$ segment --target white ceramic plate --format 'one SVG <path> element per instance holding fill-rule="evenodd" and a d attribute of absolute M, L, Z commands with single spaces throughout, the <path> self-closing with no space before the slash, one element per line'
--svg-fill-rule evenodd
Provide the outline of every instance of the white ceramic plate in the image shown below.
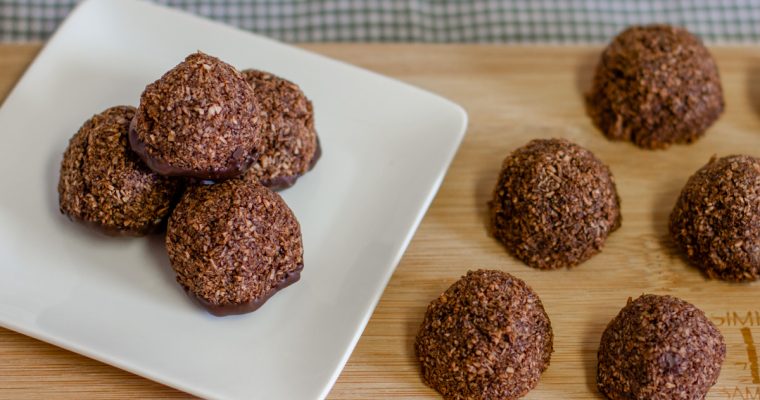
<path fill-rule="evenodd" d="M 0 109 L 0 166 L 4 179 L 0 203 L 0 325 L 197 395 L 216 398 L 303 399 L 325 397 L 355 345 L 393 271 L 440 184 L 466 129 L 466 113 L 457 105 L 420 89 L 308 52 L 152 4 L 128 0 L 92 0 L 81 4 L 45 47 Z M 305 252 L 305 267 L 301 281 L 274 296 L 264 307 L 252 314 L 220 318 L 211 316 L 192 302 L 176 284 L 160 237 L 137 239 L 103 237 L 67 220 L 58 210 L 56 189 L 60 159 L 70 137 L 89 116 L 115 104 L 137 104 L 142 88 L 196 50 L 206 51 L 240 68 L 253 67 L 271 71 L 298 83 L 314 103 L 317 127 L 324 153 L 315 169 L 282 194 L 301 222 Z"/>

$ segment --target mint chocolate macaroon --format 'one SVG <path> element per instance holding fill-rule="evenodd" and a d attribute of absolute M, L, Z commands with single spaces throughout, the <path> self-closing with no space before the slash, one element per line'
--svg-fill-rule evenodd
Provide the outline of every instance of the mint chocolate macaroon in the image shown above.
<path fill-rule="evenodd" d="M 140 104 L 130 129 L 130 142 L 133 149 L 151 169 L 163 175 L 191 177 L 200 179 L 221 180 L 239 176 L 255 161 L 257 147 L 261 142 L 256 101 L 252 88 L 235 68 L 217 58 L 199 52 L 190 55 L 181 63 L 166 73 L 158 80 L 146 87 L 140 99 Z"/>
<path fill-rule="evenodd" d="M 213 314 L 218 316 L 251 312 L 256 310 L 278 291 L 298 281 L 303 267 L 303 248 L 300 226 L 294 214 L 280 196 L 257 182 L 250 182 L 240 179 L 232 179 L 217 184 L 192 186 L 186 191 L 170 217 L 167 230 L 166 244 L 171 265 L 176 274 L 177 282 Z"/>
<path fill-rule="evenodd" d="M 424 382 L 439 392 L 447 399 L 516 399 L 523 396 L 536 386 L 541 375 L 548 367 L 553 349 L 553 335 L 550 321 L 537 294 L 523 281 L 507 273 L 496 270 L 478 270 L 469 272 L 429 304 L 415 342 L 415 352 L 420 365 Z"/>
<path fill-rule="evenodd" d="M 599 391 L 612 400 L 645 399 L 704 399 L 709 390 L 717 381 L 726 353 L 726 348 L 723 337 L 720 332 L 704 313 L 693 305 L 676 297 L 647 294 L 634 300 L 628 299 L 628 303 L 609 324 L 603 333 L 598 352 L 597 384 Z"/>
<path fill-rule="evenodd" d="M 544 139 L 532 141 L 510 154 L 503 162 L 501 172 L 494 190 L 490 208 L 492 234 L 503 243 L 508 252 L 531 267 L 543 269 L 552 269 L 575 266 L 600 252 L 609 234 L 620 226 L 621 216 L 614 179 L 608 167 L 587 150 L 569 141 L 562 139 Z"/>
<path fill-rule="evenodd" d="M 594 76 L 592 87 L 587 97 L 588 111 L 595 125 L 610 139 L 631 141 L 639 147 L 650 149 L 665 148 L 675 143 L 690 143 L 701 137 L 718 118 L 724 110 L 724 100 L 718 70 L 714 60 L 699 38 L 682 28 L 665 25 L 632 26 L 615 37 L 602 54 Z"/>
<path fill-rule="evenodd" d="M 179 186 L 177 182 L 152 171 L 130 150 L 127 137 L 130 122 L 135 114 L 135 107 L 117 105 L 89 118 L 70 140 L 61 164 L 58 187 L 60 211 L 71 219 L 95 227 L 108 234 L 140 236 L 160 229 L 168 215 Z"/>
<path fill-rule="evenodd" d="M 314 123 L 314 115 L 312 103 L 304 94 L 298 85 L 268 72 L 252 69 L 242 70 L 242 75 L 253 88 L 259 109 L 262 139 L 257 149 L 257 159 L 246 173 L 244 178 L 260 182 L 273 190 L 284 189 L 293 185 L 299 177 L 314 167 L 321 154 L 320 145 Z"/>
<path fill-rule="evenodd" d="M 746 155 L 734 155 L 721 158 L 714 157 L 688 180 L 682 191 L 670 216 L 670 233 L 675 243 L 691 264 L 699 268 L 710 277 L 730 281 L 754 281 L 760 279 L 760 159 Z"/>

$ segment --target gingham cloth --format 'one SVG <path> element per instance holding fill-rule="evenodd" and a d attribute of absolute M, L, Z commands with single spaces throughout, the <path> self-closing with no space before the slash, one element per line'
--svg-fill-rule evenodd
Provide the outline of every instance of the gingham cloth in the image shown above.
<path fill-rule="evenodd" d="M 353 41 L 368 42 L 483 42 L 506 43 L 595 43 L 604 42 L 628 25 L 664 22 L 683 26 L 710 42 L 760 42 L 760 0 L 644 0 L 634 1 L 612 0 L 530 0 L 503 1 L 407 0 L 152 0 L 287 42 Z M 79 0 L 0 0 L 0 41 L 39 41 L 48 38 Z"/>

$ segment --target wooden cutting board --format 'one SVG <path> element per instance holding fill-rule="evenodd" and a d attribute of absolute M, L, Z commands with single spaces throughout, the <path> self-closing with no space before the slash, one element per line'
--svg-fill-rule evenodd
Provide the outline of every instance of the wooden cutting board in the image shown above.
<path fill-rule="evenodd" d="M 527 399 L 601 399 L 595 388 L 596 352 L 602 330 L 631 296 L 649 293 L 676 295 L 702 308 L 719 327 L 726 339 L 728 355 L 719 380 L 707 399 L 760 399 L 760 380 L 757 357 L 748 348 L 760 346 L 760 284 L 735 284 L 708 280 L 697 270 L 687 265 L 674 248 L 667 233 L 667 217 L 686 179 L 714 154 L 748 153 L 760 157 L 760 47 L 712 48 L 721 72 L 727 105 L 725 113 L 704 138 L 694 144 L 661 151 L 640 150 L 631 144 L 607 141 L 591 124 L 585 113 L 582 94 L 588 87 L 600 49 L 595 47 L 524 47 L 445 45 L 340 45 L 307 45 L 303 47 L 403 80 L 446 96 L 466 108 L 470 117 L 469 130 L 442 186 L 384 294 L 357 347 L 331 393 L 332 399 L 436 398 L 436 393 L 421 382 L 413 353 L 413 341 L 427 304 L 469 269 L 496 267 L 526 280 L 540 296 L 551 319 L 555 336 L 551 365 Z M 613 170 L 622 200 L 623 226 L 610 237 L 603 252 L 573 270 L 539 271 L 525 266 L 508 255 L 497 241 L 487 236 L 487 204 L 503 157 L 532 138 L 565 137 L 591 150 Z M 188 396 L 158 384 L 6 330 L 0 330 L 0 398 L 163 398 Z M 38 49 L 34 46 L 0 46 L 0 92 L 5 93 Z"/>

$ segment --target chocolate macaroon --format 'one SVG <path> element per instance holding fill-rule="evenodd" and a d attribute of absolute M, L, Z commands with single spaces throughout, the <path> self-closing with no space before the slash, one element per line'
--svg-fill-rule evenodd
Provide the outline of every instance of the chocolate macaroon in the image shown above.
<path fill-rule="evenodd" d="M 587 108 L 594 123 L 610 139 L 631 141 L 640 147 L 650 149 L 665 148 L 674 143 L 690 143 L 700 137 L 716 121 L 723 111 L 724 102 L 719 74 L 715 61 L 699 39 L 684 29 L 666 25 L 633 26 L 618 34 L 603 52 L 595 73 L 591 90 L 587 97 Z"/>
<path fill-rule="evenodd" d="M 495 270 L 469 271 L 429 305 L 415 342 L 416 356 L 420 363 L 423 380 L 447 399 L 516 399 L 523 396 L 536 386 L 541 375 L 548 367 L 553 349 L 553 336 L 550 321 L 537 294 L 523 281 L 507 273 Z"/>
<path fill-rule="evenodd" d="M 220 180 L 238 176 L 247 170 L 257 155 L 256 150 L 261 141 L 256 100 L 252 88 L 236 69 L 214 57 L 199 52 L 190 55 L 182 62 L 146 88 L 141 96 L 140 105 L 131 126 L 130 142 L 133 149 L 151 169 L 163 175 L 191 177 L 201 179 Z"/>
<path fill-rule="evenodd" d="M 621 220 L 618 197 L 613 177 L 609 169 L 589 151 L 564 139 L 543 139 L 532 141 L 512 153 L 504 160 L 490 206 L 492 234 L 505 245 L 507 251 L 531 267 L 543 269 L 551 269 L 574 266 L 586 260 L 601 250 L 608 235 L 620 226 Z"/>
<path fill-rule="evenodd" d="M 254 311 L 278 291 L 298 281 L 303 265 L 303 250 L 300 226 L 295 216 L 279 195 L 260 184 L 239 179 L 232 179 L 217 184 L 195 186 L 188 189 L 173 212 L 169 220 L 166 242 L 171 265 L 175 272 L 177 281 L 188 293 L 198 299 L 212 314 L 220 316 Z"/>
<path fill-rule="evenodd" d="M 60 211 L 71 219 L 96 227 L 108 234 L 137 236 L 146 234 L 158 229 L 169 213 L 172 202 L 178 189 L 177 182 L 157 174 L 148 168 L 129 148 L 128 139 L 129 124 L 135 114 L 135 107 L 117 106 L 106 110 L 88 120 L 70 140 L 61 164 L 58 188 Z"/>
<path fill-rule="evenodd" d="M 714 157 L 688 180 L 682 191 L 670 216 L 670 233 L 677 246 L 685 255 L 691 263 L 706 273 L 709 277 L 732 281 L 753 281 L 760 278 L 760 159 L 745 155 L 734 155 L 718 159 Z"/>
<path fill-rule="evenodd" d="M 241 72 L 246 81 L 252 86 L 259 106 L 262 139 L 259 146 L 256 150 L 258 157 L 244 177 L 259 182 L 273 190 L 279 190 L 292 186 L 298 178 L 314 167 L 321 154 L 320 146 L 314 124 L 314 117 L 312 103 L 304 94 L 298 85 L 270 73 L 253 69 L 249 69 Z"/>
<path fill-rule="evenodd" d="M 633 301 L 629 298 L 627 304 L 609 324 L 603 334 L 598 352 L 598 365 L 597 384 L 599 391 L 612 400 L 645 399 L 703 399 L 709 390 L 717 381 L 726 352 L 724 340 L 720 332 L 702 311 L 689 303 L 673 296 L 644 295 Z"/>

